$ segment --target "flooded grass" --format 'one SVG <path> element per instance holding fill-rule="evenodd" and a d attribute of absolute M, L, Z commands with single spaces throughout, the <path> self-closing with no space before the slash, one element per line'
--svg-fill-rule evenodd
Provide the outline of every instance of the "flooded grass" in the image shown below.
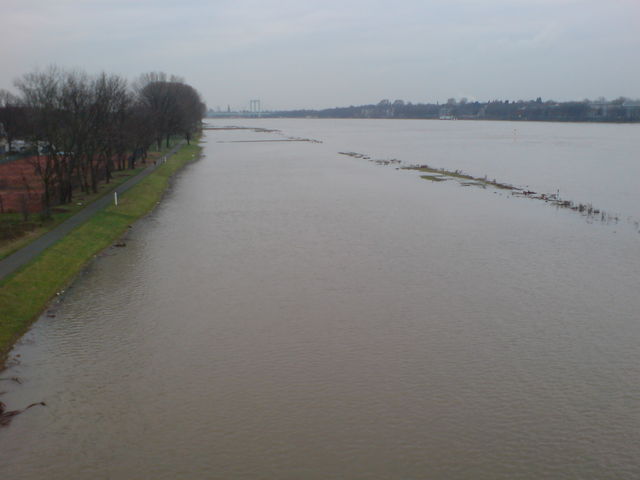
<path fill-rule="evenodd" d="M 211 126 L 203 127 L 203 130 L 211 130 L 215 131 L 228 130 L 247 130 L 252 131 L 258 133 L 281 133 L 281 131 L 277 129 L 269 129 L 256 127 L 252 127 L 238 126 L 228 125 L 230 126 L 215 127 Z"/>
<path fill-rule="evenodd" d="M 218 141 L 215 143 L 260 143 L 281 142 L 302 142 L 319 143 L 323 143 L 317 140 L 306 138 L 286 138 L 284 139 L 276 139 L 254 140 L 245 140 L 223 141 Z"/>
<path fill-rule="evenodd" d="M 476 186 L 484 188 L 491 187 L 501 190 L 510 191 L 512 195 L 542 201 L 558 208 L 569 209 L 579 213 L 591 220 L 595 220 L 605 223 L 618 222 L 618 216 L 603 211 L 590 204 L 578 203 L 569 200 L 565 200 L 560 197 L 558 193 L 552 194 L 535 192 L 535 191 L 520 188 L 507 183 L 499 182 L 495 179 L 489 180 L 487 176 L 481 177 L 476 177 L 465 173 L 459 170 L 436 169 L 427 165 L 418 165 L 414 166 L 402 167 L 406 170 L 413 170 L 425 173 L 429 173 L 433 175 L 421 175 L 421 178 L 433 181 L 444 181 L 448 178 L 457 180 L 461 186 Z"/>
<path fill-rule="evenodd" d="M 223 127 L 204 127 L 203 130 L 236 130 L 243 131 L 241 130 L 251 131 L 257 133 L 274 133 L 284 137 L 281 139 L 271 139 L 249 140 L 232 140 L 218 141 L 215 143 L 257 143 L 280 142 L 299 142 L 320 143 L 324 142 L 315 139 L 300 137 L 285 137 L 281 130 L 252 127 L 234 126 L 225 126 Z"/>
<path fill-rule="evenodd" d="M 490 180 L 486 177 L 475 177 L 458 170 L 453 171 L 444 169 L 443 168 L 439 169 L 434 168 L 427 165 L 420 165 L 418 166 L 413 166 L 403 167 L 403 169 L 410 170 L 416 170 L 422 172 L 429 173 L 460 180 L 464 180 L 467 182 L 460 182 L 464 186 L 469 186 L 473 185 L 482 186 L 490 186 L 504 190 L 519 190 L 518 188 L 511 185 L 496 181 L 495 179 Z"/>
<path fill-rule="evenodd" d="M 437 182 L 442 182 L 447 180 L 446 178 L 442 176 L 430 175 L 421 175 L 421 178 L 427 180 Z"/>
<path fill-rule="evenodd" d="M 616 223 L 620 220 L 618 215 L 609 213 L 588 203 L 580 203 L 569 200 L 562 199 L 558 193 L 553 194 L 536 192 L 492 179 L 470 175 L 460 170 L 449 170 L 442 168 L 435 168 L 426 164 L 399 167 L 397 169 L 417 171 L 427 175 L 420 175 L 421 179 L 436 183 L 450 180 L 458 182 L 460 186 L 469 187 L 491 188 L 510 192 L 513 196 L 542 201 L 559 209 L 567 209 L 579 213 L 591 222 L 596 221 L 603 223 Z M 393 159 L 373 159 L 368 155 L 356 152 L 338 152 L 338 154 L 369 161 L 378 165 L 388 165 L 401 164 L 401 160 Z M 628 223 L 634 225 L 636 230 L 640 233 L 640 221 L 628 217 Z"/>

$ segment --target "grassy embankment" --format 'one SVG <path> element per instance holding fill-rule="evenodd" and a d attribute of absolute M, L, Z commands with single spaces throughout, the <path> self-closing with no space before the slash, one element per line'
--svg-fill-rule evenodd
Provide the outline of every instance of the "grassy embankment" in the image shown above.
<path fill-rule="evenodd" d="M 6 257 L 31 242 L 77 213 L 87 205 L 91 203 L 142 171 L 145 166 L 138 168 L 115 173 L 113 179 L 109 184 L 103 183 L 99 184 L 98 192 L 94 194 L 77 193 L 72 203 L 66 205 L 54 207 L 50 218 L 46 219 L 40 218 L 39 214 L 30 214 L 28 219 L 24 220 L 23 215 L 18 213 L 0 213 L 0 260 Z"/>
<path fill-rule="evenodd" d="M 161 197 L 168 184 L 170 177 L 178 170 L 198 155 L 201 149 L 197 144 L 185 146 L 141 182 L 121 196 L 117 207 L 112 205 L 104 209 L 35 259 L 27 266 L 0 282 L 0 367 L 10 348 L 44 309 L 51 298 L 68 285 L 94 255 L 109 246 L 126 231 L 133 222 L 153 209 Z"/>
<path fill-rule="evenodd" d="M 118 186 L 139 173 L 148 165 L 140 163 L 137 168 L 132 170 L 117 171 L 113 173 L 113 177 L 110 183 L 99 183 L 97 193 L 88 193 L 78 192 L 74 194 L 73 202 L 53 207 L 51 217 L 43 220 L 38 214 L 30 214 L 26 221 L 20 213 L 0 213 L 0 260 L 8 256 L 52 229 L 81 210 L 86 206 L 104 195 L 109 193 Z M 147 163 L 152 162 L 170 150 L 180 139 L 174 138 L 169 148 L 163 145 L 162 149 L 149 152 Z"/>

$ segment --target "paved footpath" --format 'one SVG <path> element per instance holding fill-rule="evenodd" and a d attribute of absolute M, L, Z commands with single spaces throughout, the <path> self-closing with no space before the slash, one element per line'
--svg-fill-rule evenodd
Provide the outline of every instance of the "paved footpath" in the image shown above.
<path fill-rule="evenodd" d="M 53 229 L 39 237 L 29 244 L 0 261 L 0 281 L 32 260 L 46 249 L 51 246 L 64 237 L 75 228 L 82 224 L 96 213 L 114 201 L 113 191 L 120 195 L 128 190 L 137 184 L 151 173 L 160 165 L 162 158 L 155 165 L 151 164 L 136 176 L 131 178 L 119 186 L 114 190 L 106 194 L 83 209 L 75 215 L 71 217 Z M 184 139 L 162 157 L 167 158 L 172 155 L 184 145 Z"/>

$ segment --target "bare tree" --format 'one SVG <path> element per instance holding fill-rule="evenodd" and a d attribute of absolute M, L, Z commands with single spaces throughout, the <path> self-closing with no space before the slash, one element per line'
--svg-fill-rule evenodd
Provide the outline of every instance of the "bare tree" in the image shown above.
<path fill-rule="evenodd" d="M 52 194 L 56 185 L 58 166 L 57 149 L 55 143 L 57 139 L 58 119 L 60 109 L 58 103 L 60 86 L 61 82 L 61 72 L 57 67 L 53 66 L 43 72 L 37 72 L 25 74 L 14 83 L 22 95 L 22 102 L 27 112 L 26 138 L 36 145 L 38 155 L 34 163 L 35 172 L 40 176 L 43 186 L 43 212 L 45 216 L 50 215 L 50 208 L 52 204 Z M 44 157 L 40 155 L 40 145 L 44 145 L 46 153 Z"/>
<path fill-rule="evenodd" d="M 14 83 L 22 95 L 19 99 L 3 92 L 0 98 L 0 119 L 2 125 L 14 125 L 4 119 L 8 112 L 8 106 L 18 105 L 24 118 L 19 133 L 36 147 L 38 155 L 34 161 L 34 167 L 43 184 L 43 209 L 47 215 L 57 192 L 57 203 L 71 202 L 75 188 L 97 192 L 99 181 L 103 178 L 109 183 L 114 169 L 134 168 L 139 159 L 144 159 L 151 144 L 155 141 L 159 148 L 164 140 L 168 147 L 171 136 L 182 134 L 189 142 L 193 133 L 200 128 L 201 119 L 206 108 L 198 92 L 181 78 L 160 73 L 149 73 L 141 76 L 133 90 L 129 89 L 126 81 L 120 76 L 103 73 L 92 77 L 81 71 L 65 70 L 53 66 L 44 71 L 26 74 Z"/>
<path fill-rule="evenodd" d="M 95 99 L 94 104 L 95 116 L 95 142 L 97 146 L 98 154 L 94 162 L 93 179 L 97 179 L 99 167 L 103 170 L 107 183 L 111 180 L 115 158 L 117 168 L 121 170 L 125 168 L 124 160 L 129 146 L 129 139 L 130 135 L 126 128 L 133 98 L 127 87 L 127 82 L 120 76 L 103 73 L 94 80 L 94 87 Z"/>
<path fill-rule="evenodd" d="M 148 116 L 154 128 L 157 143 L 159 148 L 163 139 L 168 147 L 171 135 L 183 134 L 189 142 L 193 130 L 198 128 L 205 111 L 206 107 L 197 91 L 178 77 L 173 76 L 168 79 L 165 73 L 154 73 L 143 74 L 137 82 L 137 92 L 140 103 L 148 110 Z"/>
<path fill-rule="evenodd" d="M 10 152 L 13 148 L 13 142 L 22 135 L 25 125 L 25 108 L 20 103 L 20 99 L 16 96 L 5 90 L 0 90 L 0 134 L 6 138 Z"/>

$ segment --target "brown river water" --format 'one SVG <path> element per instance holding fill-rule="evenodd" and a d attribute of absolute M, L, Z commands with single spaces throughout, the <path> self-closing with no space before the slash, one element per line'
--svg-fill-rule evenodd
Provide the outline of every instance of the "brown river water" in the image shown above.
<path fill-rule="evenodd" d="M 282 131 L 207 130 L 203 158 L 180 172 L 160 206 L 128 232 L 125 248 L 111 248 L 94 261 L 62 297 L 54 318 L 43 316 L 15 348 L 2 378 L 19 377 L 23 383 L 0 381 L 1 400 L 12 409 L 45 400 L 0 429 L 0 479 L 640 479 L 640 236 L 631 219 L 638 217 L 639 126 L 531 124 L 507 122 L 256 120 L 213 121 Z M 422 180 L 419 173 L 343 155 L 339 151 L 357 151 L 375 158 L 427 163 L 551 192 L 620 212 L 618 223 L 593 222 L 578 213 L 500 191 Z M 260 142 L 291 137 L 323 141 Z"/>

